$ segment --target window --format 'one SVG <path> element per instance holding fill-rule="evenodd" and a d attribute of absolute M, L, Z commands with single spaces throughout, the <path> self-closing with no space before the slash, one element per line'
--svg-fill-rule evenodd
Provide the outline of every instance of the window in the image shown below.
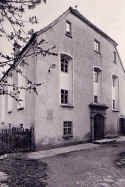
<path fill-rule="evenodd" d="M 115 109 L 116 107 L 116 102 L 114 98 L 112 101 L 112 108 Z"/>
<path fill-rule="evenodd" d="M 116 51 L 114 51 L 113 54 L 113 62 L 116 63 L 117 59 L 116 60 L 117 54 L 116 56 Z"/>
<path fill-rule="evenodd" d="M 5 122 L 6 117 L 5 119 L 6 115 L 5 116 L 6 113 L 6 109 L 5 106 L 6 102 L 5 98 L 6 100 L 5 95 L 1 95 L 0 98 L 1 96 L 1 123 L 4 124 Z"/>
<path fill-rule="evenodd" d="M 99 81 L 99 71 L 95 71 L 94 69 L 94 82 L 98 83 Z"/>
<path fill-rule="evenodd" d="M 25 86 L 24 69 L 24 66 L 20 66 L 19 68 L 18 75 L 18 102 L 17 109 L 24 109 L 25 105 L 25 88 L 24 90 Z"/>
<path fill-rule="evenodd" d="M 98 103 L 98 96 L 94 96 L 94 103 Z"/>
<path fill-rule="evenodd" d="M 63 137 L 70 137 L 74 134 L 73 133 L 72 130 L 73 132 L 72 127 L 72 121 L 64 121 L 63 128 Z"/>
<path fill-rule="evenodd" d="M 61 89 L 61 104 L 68 104 L 68 90 Z"/>
<path fill-rule="evenodd" d="M 68 21 L 66 21 L 66 35 L 71 37 L 72 33 L 71 23 Z"/>
<path fill-rule="evenodd" d="M 94 73 L 93 77 L 94 75 L 93 80 L 95 83 L 99 83 L 101 78 L 101 72 L 102 70 L 98 67 L 94 67 L 94 72 L 92 73 Z"/>
<path fill-rule="evenodd" d="M 119 81 L 117 76 L 115 75 L 113 75 L 112 78 L 112 109 L 114 110 L 118 110 L 119 96 Z"/>
<path fill-rule="evenodd" d="M 64 53 L 63 53 L 61 54 L 60 55 L 60 92 L 59 97 L 60 103 L 62 107 L 72 107 L 73 105 L 73 61 L 72 57 Z"/>
<path fill-rule="evenodd" d="M 116 86 L 117 77 L 113 77 L 112 81 L 112 85 L 114 89 Z"/>
<path fill-rule="evenodd" d="M 68 73 L 69 71 L 69 66 L 71 70 L 72 68 L 72 57 L 66 54 L 61 54 L 61 58 L 60 56 L 61 62 L 61 72 L 63 72 Z"/>
<path fill-rule="evenodd" d="M 94 51 L 97 51 L 95 52 L 100 53 L 100 42 L 96 40 L 94 40 Z"/>
<path fill-rule="evenodd" d="M 13 78 L 11 73 L 9 76 L 8 74 L 8 113 L 12 112 L 13 104 L 13 97 L 12 99 L 13 93 L 12 95 L 13 89 L 13 85 L 12 87 L 13 83 Z"/>
<path fill-rule="evenodd" d="M 61 54 L 61 71 L 67 73 L 68 71 L 68 58 L 67 60 L 66 56 L 62 56 Z"/>
<path fill-rule="evenodd" d="M 94 103 L 98 103 L 100 99 L 101 95 L 101 78 L 102 72 L 101 74 L 102 70 L 98 67 L 94 67 L 93 74 L 93 101 Z"/>

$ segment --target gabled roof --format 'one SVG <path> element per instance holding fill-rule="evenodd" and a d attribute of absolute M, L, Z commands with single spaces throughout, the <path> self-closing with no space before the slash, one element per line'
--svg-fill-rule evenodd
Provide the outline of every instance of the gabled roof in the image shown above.
<path fill-rule="evenodd" d="M 78 11 L 78 10 L 71 7 L 70 6 L 68 10 L 67 10 L 60 16 L 47 26 L 42 29 L 36 33 L 38 34 L 36 35 L 39 35 L 45 32 L 47 32 L 47 31 L 58 23 L 62 17 L 68 15 L 70 13 L 71 13 L 85 23 L 94 30 L 102 36 L 109 41 L 115 46 L 116 46 L 118 45 L 116 41 L 114 40 L 99 28 L 91 22 Z"/>
<path fill-rule="evenodd" d="M 8 72 L 12 70 L 13 69 L 13 65 L 16 66 L 20 63 L 21 62 L 19 62 L 21 58 L 25 52 L 29 47 L 32 42 L 36 39 L 36 37 L 43 33 L 48 31 L 51 28 L 57 24 L 61 19 L 62 18 L 69 14 L 70 13 L 71 13 L 85 23 L 94 30 L 102 36 L 107 40 L 112 43 L 116 48 L 117 46 L 118 45 L 116 41 L 114 40 L 100 29 L 95 25 L 91 22 L 78 11 L 78 10 L 71 7 L 69 7 L 65 12 L 52 22 L 50 24 L 39 31 L 34 33 L 26 45 L 20 52 L 18 55 L 18 59 L 13 64 L 7 71 L 3 76 L 0 81 L 1 81 L 7 76 Z M 122 66 L 123 68 L 123 65 Z"/>

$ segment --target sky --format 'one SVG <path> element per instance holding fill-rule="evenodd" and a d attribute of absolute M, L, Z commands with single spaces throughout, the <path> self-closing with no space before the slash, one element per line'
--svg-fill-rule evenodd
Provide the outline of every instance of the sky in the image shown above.
<path fill-rule="evenodd" d="M 67 9 L 69 8 L 69 6 L 75 7 L 76 4 L 77 8 L 80 12 L 82 14 L 86 17 L 98 27 L 114 39 L 118 44 L 118 49 L 121 57 L 124 64 L 125 66 L 125 52 L 124 54 L 125 48 L 125 0 L 75 0 L 47 0 L 47 4 L 45 5 L 42 3 L 38 8 L 37 6 L 37 10 L 33 10 L 35 15 L 36 12 L 40 23 L 39 26 L 37 24 L 36 30 L 38 30 L 52 21 Z"/>
<path fill-rule="evenodd" d="M 41 29 L 56 18 L 67 9 L 69 8 L 69 6 L 75 7 L 77 4 L 77 8 L 80 12 L 82 14 L 86 17 L 98 27 L 110 36 L 119 44 L 118 47 L 119 52 L 122 60 L 125 66 L 125 56 L 124 52 L 125 48 L 125 0 L 97 0 L 47 0 L 46 4 L 42 3 L 33 10 L 29 11 L 26 12 L 25 18 L 28 18 L 28 16 L 35 15 L 38 17 L 39 24 L 34 27 L 36 31 Z M 0 47 L 7 49 L 8 45 L 6 45 L 6 41 L 5 43 L 4 41 Z"/>

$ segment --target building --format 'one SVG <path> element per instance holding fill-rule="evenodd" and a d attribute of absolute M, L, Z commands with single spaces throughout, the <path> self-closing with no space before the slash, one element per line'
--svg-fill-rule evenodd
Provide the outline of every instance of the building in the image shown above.
<path fill-rule="evenodd" d="M 70 7 L 69 9 L 49 25 L 33 35 L 31 39 L 24 49 L 20 52 L 19 68 L 21 68 L 25 76 L 30 80 L 37 83 L 44 83 L 38 89 L 38 94 L 26 92 L 24 90 L 20 91 L 19 96 L 21 100 L 18 104 L 15 100 L 8 96 L 2 96 L 3 107 L 1 113 L 1 128 L 7 128 L 9 125 L 14 126 L 34 127 L 35 133 L 35 141 L 37 145 L 52 144 L 50 145 L 66 143 L 73 141 L 92 141 L 106 137 L 113 136 L 121 134 L 125 135 L 125 101 L 124 97 L 125 93 L 125 72 L 117 50 L 117 43 L 110 37 L 79 13 L 79 11 Z M 18 84 L 19 87 L 26 81 L 23 77 L 12 72 L 8 77 L 8 81 L 11 83 Z M 43 49 L 54 48 L 50 51 L 54 54 L 47 55 L 38 54 L 34 51 L 38 42 L 43 41 L 42 45 Z M 28 66 L 21 62 L 25 60 Z"/>

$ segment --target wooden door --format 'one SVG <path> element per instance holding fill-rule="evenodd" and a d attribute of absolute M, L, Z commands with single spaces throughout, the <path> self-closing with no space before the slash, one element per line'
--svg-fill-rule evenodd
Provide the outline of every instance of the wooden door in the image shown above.
<path fill-rule="evenodd" d="M 102 139 L 104 136 L 104 117 L 102 115 L 98 114 L 94 117 L 94 139 L 98 140 L 96 139 Z"/>

